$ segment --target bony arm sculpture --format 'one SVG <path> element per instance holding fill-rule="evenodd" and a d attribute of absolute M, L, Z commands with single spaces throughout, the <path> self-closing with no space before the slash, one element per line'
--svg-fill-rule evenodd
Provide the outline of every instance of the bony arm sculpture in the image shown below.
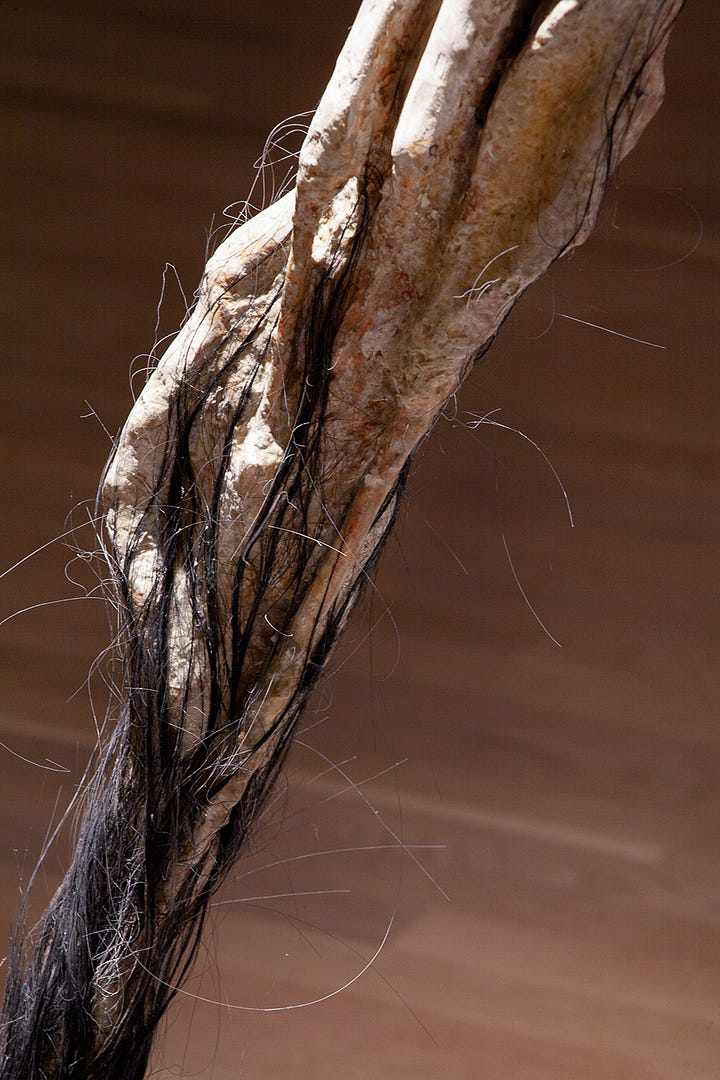
<path fill-rule="evenodd" d="M 304 142 L 295 189 L 228 237 L 208 261 L 193 313 L 152 373 L 117 442 L 102 485 L 109 559 L 120 600 L 125 668 L 122 711 L 92 787 L 73 863 L 36 934 L 31 956 L 21 932 L 15 941 L 4 1011 L 2 1078 L 141 1078 L 146 1070 L 155 1028 L 192 962 L 210 898 L 234 861 L 281 764 L 306 700 L 391 528 L 411 455 L 527 286 L 590 233 L 609 176 L 661 103 L 663 49 L 683 0 L 365 0 Z"/>

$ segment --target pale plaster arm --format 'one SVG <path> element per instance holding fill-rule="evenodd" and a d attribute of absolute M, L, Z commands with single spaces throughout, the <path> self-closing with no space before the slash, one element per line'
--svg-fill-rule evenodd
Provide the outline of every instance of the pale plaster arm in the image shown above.
<path fill-rule="evenodd" d="M 195 309 L 149 379 L 122 432 L 105 477 L 103 492 L 111 564 L 120 599 L 125 670 L 122 714 L 89 803 L 75 859 L 41 926 L 30 963 L 22 957 L 22 937 L 9 969 L 2 1077 L 142 1077 L 156 1025 L 192 960 L 209 898 L 231 865 L 273 780 L 310 691 L 390 529 L 410 457 L 527 286 L 591 231 L 609 174 L 633 145 L 661 101 L 663 49 L 682 0 L 365 0 L 303 147 L 295 191 L 230 235 L 208 262 Z"/>

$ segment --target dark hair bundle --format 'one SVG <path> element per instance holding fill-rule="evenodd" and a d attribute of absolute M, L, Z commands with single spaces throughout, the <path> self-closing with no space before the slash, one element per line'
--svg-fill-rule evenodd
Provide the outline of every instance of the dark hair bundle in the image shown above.
<path fill-rule="evenodd" d="M 155 1028 L 192 965 L 211 898 L 239 853 L 278 773 L 305 703 L 391 529 L 411 455 L 525 288 L 557 258 L 585 239 L 594 223 L 609 173 L 630 149 L 662 98 L 662 52 L 682 0 L 612 0 L 571 5 L 530 3 L 465 7 L 431 0 L 365 5 L 304 144 L 296 190 L 227 239 L 210 260 L 194 312 L 151 376 L 117 443 L 106 473 L 102 497 L 123 667 L 118 715 L 85 798 L 85 813 L 72 865 L 37 929 L 17 929 L 9 964 L 0 1047 L 2 1080 L 140 1080 L 147 1066 Z"/>
<path fill-rule="evenodd" d="M 380 511 L 374 543 L 334 603 L 315 615 L 302 655 L 293 660 L 299 676 L 267 730 L 256 731 L 258 707 L 273 688 L 280 652 L 323 561 L 340 559 L 337 533 L 356 492 L 357 476 L 345 492 L 336 475 L 327 476 L 326 416 L 334 339 L 352 289 L 354 262 L 364 232 L 360 221 L 347 251 L 320 272 L 283 394 L 288 436 L 282 457 L 243 544 L 230 560 L 222 551 L 221 501 L 237 432 L 247 423 L 253 391 L 269 349 L 280 296 L 278 289 L 238 343 L 233 334 L 222 339 L 201 370 L 184 371 L 161 437 L 162 459 L 128 543 L 111 536 L 109 559 L 121 620 L 120 635 L 125 664 L 121 713 L 86 797 L 85 814 L 72 864 L 34 936 L 18 929 L 13 945 L 5 999 L 1 1074 L 5 1078 L 139 1080 L 145 1073 L 155 1028 L 193 962 L 210 900 L 239 853 L 287 752 L 298 719 L 342 625 L 360 593 L 390 527 L 405 473 L 401 472 Z M 192 645 L 183 687 L 169 687 L 178 620 L 189 618 Z M 228 418 L 218 443 L 196 458 L 206 412 L 221 400 Z M 157 539 L 156 552 L 141 600 L 133 583 L 148 531 Z M 224 389 L 254 350 L 257 358 L 228 404 Z M 360 219 L 370 210 L 365 192 L 357 208 Z M 178 615 L 178 581 L 182 582 L 184 612 Z M 281 251 L 274 259 L 285 270 Z"/>

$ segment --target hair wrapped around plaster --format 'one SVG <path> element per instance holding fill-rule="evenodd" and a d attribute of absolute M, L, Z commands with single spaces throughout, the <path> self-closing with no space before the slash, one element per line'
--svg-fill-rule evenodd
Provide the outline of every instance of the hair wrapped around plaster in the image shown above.
<path fill-rule="evenodd" d="M 208 262 L 193 313 L 149 379 L 118 439 L 104 478 L 101 497 L 124 663 L 120 709 L 91 787 L 72 865 L 38 928 L 27 934 L 19 922 L 7 980 L 2 1050 L 2 1078 L 141 1078 L 147 1066 L 155 1028 L 194 961 L 210 900 L 240 851 L 279 771 L 304 705 L 392 527 L 412 454 L 527 285 L 590 232 L 609 173 L 634 143 L 662 98 L 662 54 L 681 0 L 365 0 L 305 141 L 295 189 L 228 236 Z"/>

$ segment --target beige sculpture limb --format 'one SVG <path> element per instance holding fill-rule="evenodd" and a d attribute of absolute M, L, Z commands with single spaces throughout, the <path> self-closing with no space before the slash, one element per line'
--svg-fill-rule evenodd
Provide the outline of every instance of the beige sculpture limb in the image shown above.
<path fill-rule="evenodd" d="M 290 539 L 305 531 L 318 548 L 301 606 L 289 613 L 282 579 L 265 596 L 264 622 L 253 644 L 265 684 L 252 686 L 259 702 L 238 745 L 246 755 L 287 705 L 338 601 L 355 583 L 384 528 L 377 518 L 411 453 L 522 291 L 561 254 L 585 238 L 592 226 L 608 174 L 633 145 L 662 98 L 662 49 L 679 3 L 599 2 L 547 4 L 444 2 L 426 43 L 436 3 L 365 3 L 302 148 L 297 190 L 230 236 L 209 262 L 194 316 L 159 365 L 126 425 L 104 485 L 109 530 L 132 587 L 132 603 L 140 610 L 156 570 L 159 510 L 147 509 L 159 488 L 174 398 L 188 382 L 198 391 L 224 373 L 193 424 L 191 454 L 203 508 L 210 508 L 218 472 L 206 463 L 218 460 L 234 410 L 257 363 L 250 406 L 235 429 L 216 513 L 222 570 L 221 615 L 229 622 L 229 604 L 251 605 L 257 569 L 236 599 L 230 586 L 238 559 L 251 559 L 255 532 L 273 517 L 266 495 L 291 440 L 302 384 L 308 310 L 324 273 L 339 278 L 362 226 L 352 296 L 326 359 L 328 399 L 323 420 L 321 470 L 309 509 L 283 508 L 281 529 Z M 171 619 L 171 688 L 187 741 L 202 737 L 204 663 L 182 569 L 178 566 Z M 266 325 L 236 366 L 222 367 L 262 312 Z M 210 805 L 207 832 L 193 838 L 193 847 L 211 837 L 225 810 Z M 246 775 L 242 771 L 218 799 L 230 808 Z M 183 713 L 188 679 L 197 709 Z M 264 664 L 272 642 L 275 662 Z"/>
<path fill-rule="evenodd" d="M 48 917 L 26 982 L 46 980 L 48 1000 L 62 949 L 53 930 L 79 917 L 76 893 L 92 843 L 115 844 L 108 866 L 129 865 L 134 887 L 93 880 L 93 904 L 103 909 L 104 935 L 87 962 L 88 988 L 71 1025 L 56 1003 L 44 1006 L 53 1037 L 32 1054 L 29 1034 L 6 1039 L 4 1075 L 75 1076 L 143 1076 L 154 1027 L 193 955 L 207 900 L 232 862 L 288 744 L 296 721 L 392 523 L 408 460 L 527 286 L 591 231 L 609 174 L 634 144 L 661 101 L 663 52 L 681 0 L 365 0 L 303 145 L 295 190 L 230 235 L 208 261 L 194 311 L 148 381 L 119 438 L 102 487 L 112 559 L 125 613 L 128 704 L 82 847 Z M 23 992 L 19 975 L 5 1010 L 16 1011 Z M 61 1070 L 68 1058 L 84 1063 L 77 1072 Z"/>

